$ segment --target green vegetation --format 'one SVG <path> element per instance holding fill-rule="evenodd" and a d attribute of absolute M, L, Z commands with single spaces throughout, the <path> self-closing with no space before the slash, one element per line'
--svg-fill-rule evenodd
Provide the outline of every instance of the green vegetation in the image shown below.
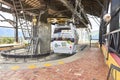
<path fill-rule="evenodd" d="M 14 38 L 10 37 L 1 37 L 0 40 L 0 44 L 9 44 L 14 42 Z"/>

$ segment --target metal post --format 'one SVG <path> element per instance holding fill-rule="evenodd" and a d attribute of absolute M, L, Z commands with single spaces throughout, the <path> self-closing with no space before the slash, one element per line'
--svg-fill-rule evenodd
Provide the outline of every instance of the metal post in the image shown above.
<path fill-rule="evenodd" d="M 104 24 L 103 23 L 103 19 L 100 24 L 99 35 L 99 41 L 101 47 L 102 45 L 103 36 L 102 38 L 103 35 L 103 28 Z"/>
<path fill-rule="evenodd" d="M 2 8 L 2 3 L 0 3 L 0 11 Z"/>
<path fill-rule="evenodd" d="M 15 30 L 15 40 L 18 44 L 18 19 L 16 15 L 15 21 L 16 19 Z"/>
<path fill-rule="evenodd" d="M 32 44 L 33 48 L 33 51 L 32 49 L 33 53 L 34 54 L 38 54 L 37 50 L 38 51 L 37 49 L 35 52 L 36 45 L 37 47 L 36 41 L 38 36 L 37 32 L 38 34 L 37 25 L 37 21 L 36 16 L 33 16 L 33 21 L 32 19 L 33 25 L 33 46 Z"/>
<path fill-rule="evenodd" d="M 105 7 L 101 7 L 103 8 L 102 11 L 103 12 L 101 16 L 101 20 L 99 32 L 99 38 L 100 48 L 102 45 L 104 41 L 105 43 L 105 36 L 102 35 L 106 34 L 107 26 L 104 25 L 106 24 L 105 21 L 102 19 L 105 13 L 106 14 L 108 11 L 108 5 L 110 1 L 110 0 L 107 1 L 105 1 L 104 4 Z M 98 1 L 99 0 L 97 0 L 97 1 Z"/>
<path fill-rule="evenodd" d="M 90 36 L 90 47 L 91 49 L 91 44 L 92 36 L 90 34 L 89 38 Z"/>

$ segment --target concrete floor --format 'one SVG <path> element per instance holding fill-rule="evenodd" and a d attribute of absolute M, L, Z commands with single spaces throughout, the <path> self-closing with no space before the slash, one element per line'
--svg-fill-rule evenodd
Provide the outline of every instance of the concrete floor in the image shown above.
<path fill-rule="evenodd" d="M 106 80 L 107 75 L 108 71 L 108 67 L 107 66 L 104 62 L 104 57 L 99 48 L 87 48 L 86 50 L 81 53 L 83 54 L 79 53 L 75 55 L 77 56 L 73 56 L 69 59 L 64 60 L 63 59 L 64 63 L 61 62 L 61 64 L 55 66 L 47 65 L 49 67 L 44 67 L 38 68 L 40 67 L 36 67 L 32 66 L 35 68 L 26 69 L 22 69 L 18 70 L 17 69 L 9 70 L 5 70 L 1 69 L 0 72 L 0 80 Z M 22 66 L 24 66 L 23 64 Z M 71 60 L 73 61 L 70 61 Z"/>

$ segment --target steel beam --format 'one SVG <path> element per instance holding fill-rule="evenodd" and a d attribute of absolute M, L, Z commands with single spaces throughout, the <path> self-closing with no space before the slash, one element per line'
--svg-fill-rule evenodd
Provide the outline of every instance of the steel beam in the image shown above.
<path fill-rule="evenodd" d="M 82 20 L 81 21 L 81 17 L 80 17 L 78 12 L 74 10 L 74 7 L 69 3 L 67 2 L 69 1 L 63 0 L 58 0 L 61 2 L 74 14 L 77 15 L 78 18 L 79 16 L 79 20 L 87 27 L 89 26 Z"/>

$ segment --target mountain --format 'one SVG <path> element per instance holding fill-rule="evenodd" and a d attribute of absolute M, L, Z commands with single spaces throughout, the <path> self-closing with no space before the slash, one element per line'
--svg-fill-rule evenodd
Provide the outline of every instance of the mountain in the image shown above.
<path fill-rule="evenodd" d="M 8 28 L 0 27 L 0 37 L 14 37 L 14 32 L 15 32 L 14 28 Z M 19 30 L 18 35 L 19 33 L 19 37 L 22 37 L 22 31 Z"/>

